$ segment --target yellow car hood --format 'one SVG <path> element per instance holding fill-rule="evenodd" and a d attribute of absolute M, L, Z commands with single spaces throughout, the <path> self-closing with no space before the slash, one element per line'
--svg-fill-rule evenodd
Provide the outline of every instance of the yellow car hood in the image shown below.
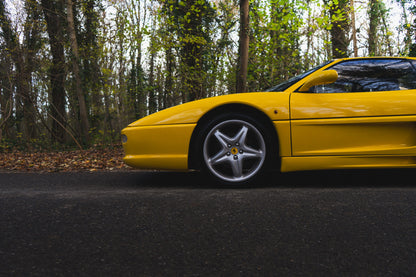
<path fill-rule="evenodd" d="M 279 92 L 258 92 L 256 93 L 247 93 L 226 95 L 203 99 L 187 103 L 169 108 L 150 115 L 129 124 L 129 127 L 157 125 L 176 124 L 186 124 L 197 123 L 202 116 L 209 111 L 217 107 L 228 104 L 241 104 L 253 107 L 265 113 L 272 120 L 287 120 L 289 117 L 289 93 Z"/>

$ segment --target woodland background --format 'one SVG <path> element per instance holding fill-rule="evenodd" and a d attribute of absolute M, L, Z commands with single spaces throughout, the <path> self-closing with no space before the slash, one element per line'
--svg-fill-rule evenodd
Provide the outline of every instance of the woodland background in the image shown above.
<path fill-rule="evenodd" d="M 0 0 L 0 153 L 11 149 L 38 150 L 86 149 L 93 147 L 119 144 L 121 129 L 134 120 L 174 105 L 201 98 L 238 92 L 261 91 L 311 67 L 333 58 L 359 56 L 416 56 L 416 3 L 412 0 L 239 0 L 37 0 L 15 1 Z"/>

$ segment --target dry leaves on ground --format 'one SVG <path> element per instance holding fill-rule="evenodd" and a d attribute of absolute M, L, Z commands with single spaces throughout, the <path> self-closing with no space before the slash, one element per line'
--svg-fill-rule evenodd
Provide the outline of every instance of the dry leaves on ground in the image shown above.
<path fill-rule="evenodd" d="M 129 167 L 123 163 L 122 158 L 124 154 L 123 149 L 120 147 L 112 148 L 97 149 L 55 152 L 37 152 L 31 153 L 20 151 L 13 151 L 0 153 L 0 170 L 27 171 L 42 171 L 46 172 L 71 171 L 88 171 L 117 170 L 128 169 Z"/>

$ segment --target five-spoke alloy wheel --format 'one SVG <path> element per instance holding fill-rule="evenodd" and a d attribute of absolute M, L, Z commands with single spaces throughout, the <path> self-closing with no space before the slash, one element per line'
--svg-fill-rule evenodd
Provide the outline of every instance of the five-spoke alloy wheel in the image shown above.
<path fill-rule="evenodd" d="M 262 125 L 249 117 L 242 115 L 235 115 L 227 118 L 221 118 L 216 120 L 208 127 L 202 140 L 202 151 L 203 165 L 208 173 L 223 183 L 230 184 L 243 184 L 251 182 L 262 170 L 266 161 L 267 147 L 267 143 Z"/>

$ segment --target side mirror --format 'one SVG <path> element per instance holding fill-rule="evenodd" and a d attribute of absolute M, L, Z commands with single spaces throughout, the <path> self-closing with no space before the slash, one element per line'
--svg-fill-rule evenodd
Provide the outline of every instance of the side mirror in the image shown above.
<path fill-rule="evenodd" d="M 314 74 L 302 85 L 298 91 L 301 92 L 308 92 L 311 87 L 319 85 L 334 83 L 338 78 L 338 74 L 337 71 L 333 70 L 327 70 L 316 74 Z"/>

